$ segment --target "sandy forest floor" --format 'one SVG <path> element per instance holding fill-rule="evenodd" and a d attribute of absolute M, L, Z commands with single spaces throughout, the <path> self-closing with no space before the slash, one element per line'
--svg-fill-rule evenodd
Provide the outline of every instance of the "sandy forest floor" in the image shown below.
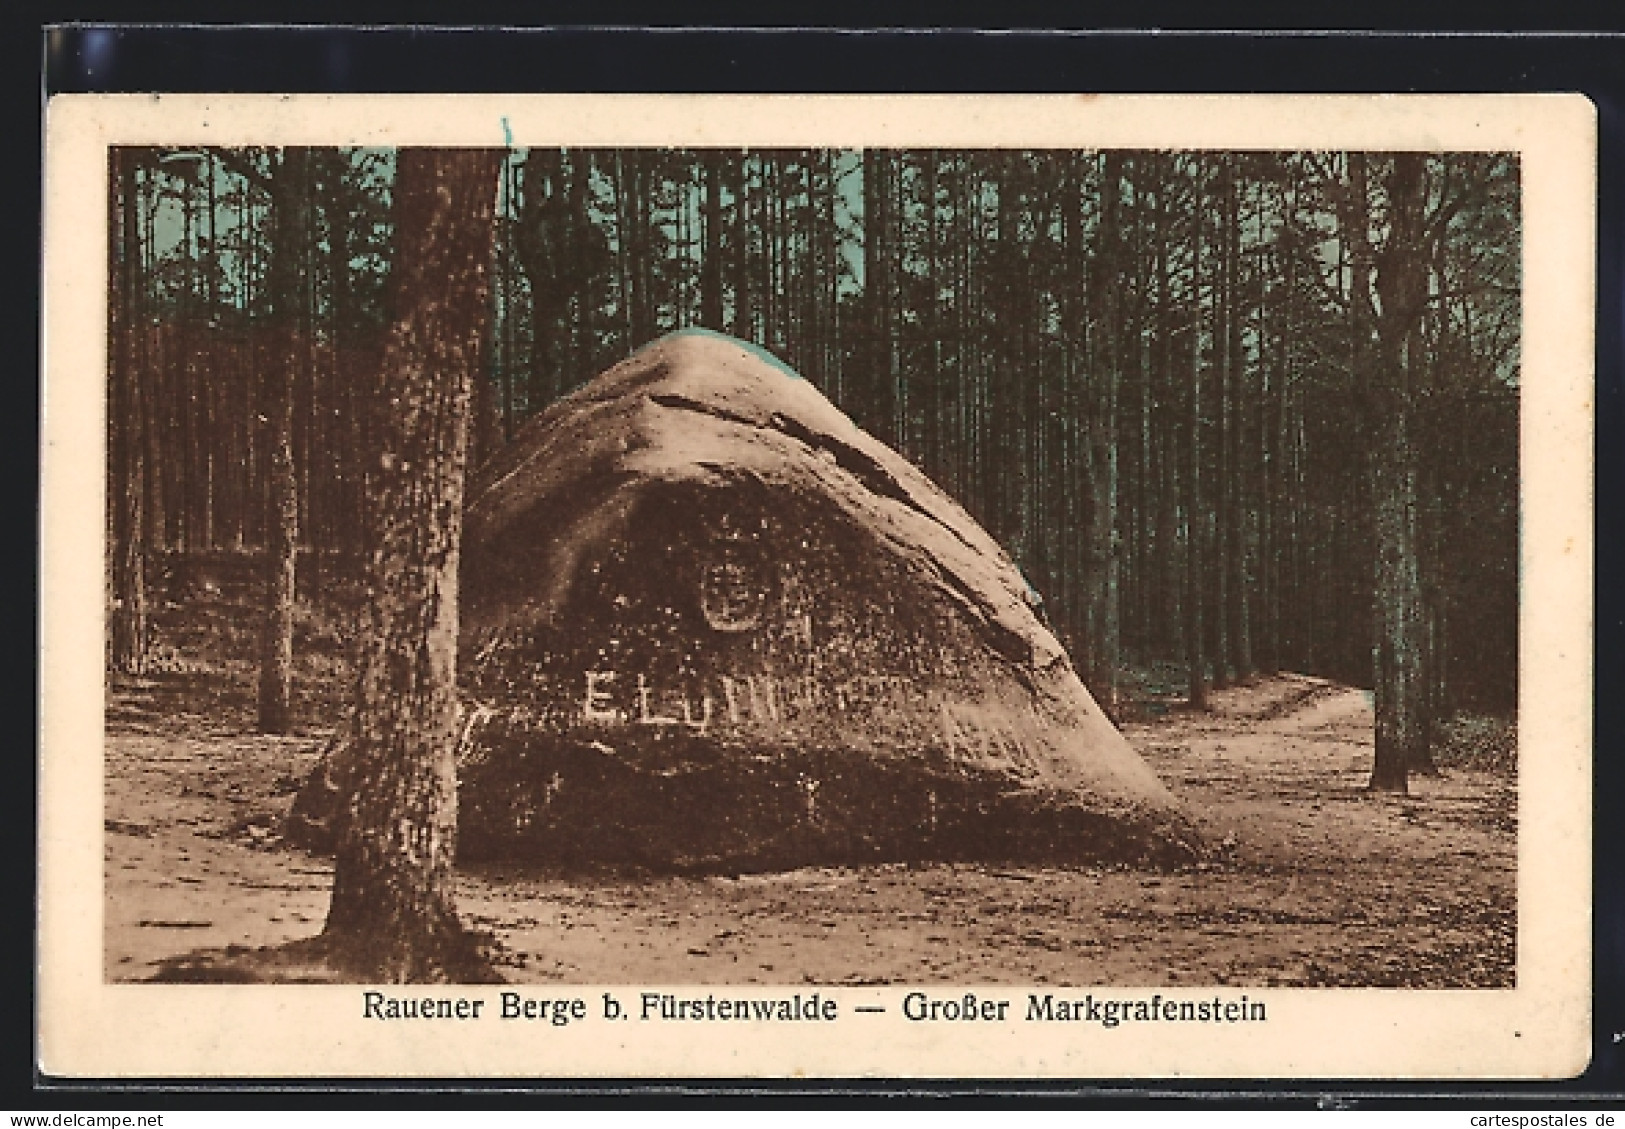
<path fill-rule="evenodd" d="M 1516 790 L 1509 770 L 1457 767 L 1415 780 L 1409 797 L 1367 794 L 1373 717 L 1364 692 L 1298 676 L 1284 675 L 1216 693 L 1210 714 L 1174 710 L 1124 731 L 1186 804 L 1216 849 L 1212 860 L 1182 871 L 954 864 L 824 868 L 734 877 L 680 877 L 487 864 L 463 870 L 458 893 L 466 923 L 494 935 L 500 973 L 515 982 L 690 984 L 986 984 L 1511 987 L 1514 977 Z M 300 734 L 276 739 L 251 734 L 246 671 L 222 672 L 180 663 L 150 679 L 117 682 L 110 694 L 106 754 L 106 976 L 111 980 L 149 979 L 164 959 L 207 947 L 272 945 L 319 933 L 328 903 L 331 863 L 283 844 L 278 829 L 296 788 L 320 753 L 338 710 L 307 698 Z"/>

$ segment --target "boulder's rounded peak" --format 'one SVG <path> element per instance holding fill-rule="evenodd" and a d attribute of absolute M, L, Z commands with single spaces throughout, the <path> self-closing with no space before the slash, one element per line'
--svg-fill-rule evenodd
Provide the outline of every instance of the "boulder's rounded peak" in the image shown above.
<path fill-rule="evenodd" d="M 673 332 L 649 343 L 564 398 L 543 414 L 550 419 L 568 415 L 586 406 L 623 401 L 636 397 L 669 401 L 710 410 L 758 425 L 769 422 L 776 414 L 815 429 L 843 435 L 859 433 L 855 424 L 792 366 L 762 346 L 707 329 L 691 328 Z"/>

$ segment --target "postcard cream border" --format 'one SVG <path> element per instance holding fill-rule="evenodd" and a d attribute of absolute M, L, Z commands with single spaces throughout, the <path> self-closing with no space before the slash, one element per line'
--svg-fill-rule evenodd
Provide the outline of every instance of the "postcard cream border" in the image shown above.
<path fill-rule="evenodd" d="M 1374 96 L 1090 96 L 858 97 L 770 96 L 126 96 L 56 96 L 48 106 L 45 215 L 38 1028 L 42 1069 L 65 1076 L 715 1076 L 1516 1078 L 1573 1075 L 1590 1054 L 1592 491 L 1595 109 L 1579 95 Z M 540 1026 L 361 1023 L 358 988 L 110 985 L 102 977 L 102 783 L 106 149 L 112 144 L 285 145 L 887 146 L 1519 151 L 1524 187 L 1523 508 L 1518 987 L 1508 991 L 1250 990 L 1270 1008 L 1267 1023 L 1226 1025 L 923 1024 L 851 1018 L 852 1003 L 885 1001 L 893 1018 L 904 989 L 828 989 L 847 1013 L 837 1025 L 667 1024 Z M 624 986 L 579 987 L 591 1002 Z M 985 993 L 1023 1001 L 1021 989 Z M 1182 999 L 1201 990 L 1161 990 Z"/>

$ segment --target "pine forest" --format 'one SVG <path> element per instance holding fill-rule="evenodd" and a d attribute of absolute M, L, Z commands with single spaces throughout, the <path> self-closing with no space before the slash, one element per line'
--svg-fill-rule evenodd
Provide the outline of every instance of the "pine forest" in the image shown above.
<path fill-rule="evenodd" d="M 981 150 L 529 149 L 505 154 L 471 431 L 471 468 L 501 449 L 529 417 L 653 339 L 682 327 L 708 327 L 755 343 L 793 367 L 869 433 L 894 448 L 962 504 L 1015 559 L 1095 699 L 1121 717 L 1160 697 L 1203 707 L 1210 691 L 1286 669 L 1371 689 L 1377 702 L 1375 787 L 1404 789 L 1407 773 L 1427 769 L 1436 727 L 1461 712 L 1511 716 L 1517 690 L 1521 198 L 1516 157 L 1498 153 Z M 137 674 L 155 661 L 152 621 L 163 601 L 224 577 L 249 577 L 264 617 L 255 652 L 260 727 L 286 727 L 302 605 L 342 586 L 365 561 L 373 389 L 388 326 L 396 154 L 366 149 L 123 149 L 112 150 L 109 197 L 109 642 L 114 669 Z"/>

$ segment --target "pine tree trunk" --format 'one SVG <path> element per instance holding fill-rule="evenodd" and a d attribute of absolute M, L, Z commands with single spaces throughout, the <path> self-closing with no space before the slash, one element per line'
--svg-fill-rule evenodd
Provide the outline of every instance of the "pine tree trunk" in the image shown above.
<path fill-rule="evenodd" d="M 929 358 L 921 391 L 924 406 L 922 411 L 921 464 L 938 481 L 947 482 L 942 454 L 944 423 L 942 406 L 945 401 L 942 349 L 942 338 L 946 328 L 942 314 L 940 298 L 943 287 L 941 272 L 937 198 L 939 177 L 939 156 L 936 150 L 928 150 L 921 156 L 924 204 L 926 276 L 929 290 L 921 316 L 923 331 L 929 342 Z"/>
<path fill-rule="evenodd" d="M 293 446 L 294 380 L 308 330 L 303 292 L 304 273 L 300 268 L 308 244 L 309 222 L 306 194 L 309 149 L 289 147 L 275 175 L 272 207 L 274 231 L 270 268 L 273 309 L 281 330 L 277 357 L 269 368 L 265 414 L 268 425 L 269 469 L 267 484 L 266 552 L 257 726 L 262 733 L 286 733 L 291 725 L 291 709 L 298 498 Z"/>
<path fill-rule="evenodd" d="M 632 290 L 632 347 L 640 347 L 655 336 L 654 304 L 652 290 L 650 236 L 651 214 L 648 186 L 650 178 L 650 154 L 640 149 L 632 149 L 627 152 L 630 171 L 630 192 L 628 201 L 631 223 L 629 234 L 631 261 L 629 268 Z"/>
<path fill-rule="evenodd" d="M 267 416 L 270 427 L 270 460 L 266 565 L 257 728 L 263 733 L 287 733 L 291 723 L 291 698 L 293 655 L 293 613 L 295 597 L 297 516 L 298 509 L 292 445 L 293 398 L 291 376 L 285 363 L 275 364 Z"/>
<path fill-rule="evenodd" d="M 588 298 L 594 281 L 591 255 L 594 230 L 591 220 L 589 199 L 592 171 L 592 158 L 589 150 L 575 149 L 570 152 L 569 206 L 572 272 L 583 292 L 578 298 L 576 325 L 572 326 L 575 336 L 574 368 L 560 388 L 572 387 L 591 378 L 597 368 L 598 346 L 596 304 Z"/>
<path fill-rule="evenodd" d="M 116 147 L 110 151 L 108 272 L 110 287 L 108 349 L 110 383 L 108 497 L 112 510 L 112 565 L 111 666 L 120 673 L 138 675 L 146 672 L 148 650 L 144 462 L 140 389 L 134 337 L 143 329 L 136 300 L 136 269 L 140 256 L 134 150 Z"/>
<path fill-rule="evenodd" d="M 1413 513 L 1421 621 L 1419 646 L 1421 687 L 1418 693 L 1419 711 L 1416 739 L 1409 749 L 1409 765 L 1412 771 L 1435 776 L 1439 771 L 1431 753 L 1437 725 L 1443 715 L 1443 665 L 1440 659 L 1444 636 L 1442 625 L 1447 588 L 1439 564 L 1438 511 L 1442 492 L 1431 460 L 1417 457 L 1414 469 L 1420 487 Z M 1427 430 L 1421 415 L 1413 415 L 1410 426 L 1412 446 L 1425 452 Z"/>
<path fill-rule="evenodd" d="M 494 254 L 498 264 L 504 314 L 502 321 L 503 362 L 498 374 L 500 382 L 495 410 L 500 416 L 500 433 L 493 437 L 492 449 L 511 441 L 515 428 L 515 385 L 519 364 L 519 297 L 518 272 L 515 267 L 518 256 L 515 245 L 516 199 L 519 193 L 519 166 L 509 159 L 504 166 L 504 197 L 506 205 L 501 221 L 499 248 Z M 557 379 L 565 388 L 578 344 L 567 334 L 560 340 Z M 563 255 L 568 257 L 574 249 L 566 243 Z M 581 330 L 578 324 L 574 329 L 575 337 L 579 337 Z"/>
<path fill-rule="evenodd" d="M 1234 221 L 1229 212 L 1232 182 L 1227 158 L 1222 155 L 1216 158 L 1219 164 L 1219 210 L 1216 219 L 1216 261 L 1213 274 L 1213 364 L 1216 388 L 1213 409 L 1215 427 L 1212 502 L 1213 542 L 1209 572 L 1210 586 L 1212 684 L 1217 690 L 1231 685 L 1231 667 L 1232 535 L 1231 404 L 1234 383 L 1231 370 L 1230 325 L 1234 315 L 1231 288 L 1232 278 Z"/>
<path fill-rule="evenodd" d="M 1378 639 L 1376 669 L 1376 752 L 1371 785 L 1372 789 L 1406 792 L 1408 772 L 1418 758 L 1415 751 L 1422 736 L 1421 706 L 1425 687 L 1420 675 L 1424 628 L 1415 529 L 1416 484 L 1408 407 L 1400 401 L 1387 413 L 1385 450 L 1375 451 L 1370 461 L 1376 536 L 1375 601 Z"/>
<path fill-rule="evenodd" d="M 1190 327 L 1191 377 L 1185 440 L 1186 559 L 1185 582 L 1187 697 L 1192 709 L 1208 709 L 1210 684 L 1207 668 L 1206 648 L 1205 581 L 1207 526 L 1208 517 L 1202 490 L 1202 449 L 1201 280 L 1202 207 L 1201 167 L 1197 164 L 1193 226 L 1192 306 Z"/>
<path fill-rule="evenodd" d="M 361 639 L 355 710 L 351 726 L 355 773 L 335 859 L 333 896 L 325 933 L 338 962 L 390 983 L 488 978 L 458 920 L 451 883 L 456 827 L 458 571 L 468 420 L 487 300 L 494 194 L 502 153 L 492 150 L 401 150 L 395 189 L 397 251 L 391 282 L 396 320 L 387 339 L 380 377 L 378 435 L 382 443 L 372 509 L 371 605 Z"/>
<path fill-rule="evenodd" d="M 783 199 L 781 186 L 780 157 L 776 150 L 763 153 L 761 160 L 763 194 L 760 215 L 763 243 L 760 292 L 762 300 L 763 325 L 760 343 L 776 353 L 783 348 L 783 306 L 784 292 L 779 271 L 782 260 L 783 240 L 781 219 Z"/>
<path fill-rule="evenodd" d="M 1114 715 L 1117 703 L 1120 638 L 1120 563 L 1117 522 L 1118 501 L 1117 404 L 1124 354 L 1124 330 L 1118 273 L 1121 257 L 1119 211 L 1123 158 L 1121 152 L 1108 152 L 1104 159 L 1101 192 L 1102 205 L 1091 282 L 1091 300 L 1095 307 L 1096 371 L 1091 373 L 1091 409 L 1089 413 L 1089 459 L 1092 499 L 1090 520 L 1091 616 L 1089 690 L 1103 709 Z"/>
<path fill-rule="evenodd" d="M 749 210 L 751 195 L 748 189 L 748 153 L 740 153 L 730 158 L 734 228 L 732 247 L 732 274 L 734 286 L 734 301 L 732 321 L 732 335 L 743 340 L 751 340 L 753 329 L 750 252 L 751 228 Z"/>
<path fill-rule="evenodd" d="M 130 279 L 132 308 L 141 319 L 130 328 L 138 335 L 134 364 L 142 389 L 139 397 L 143 414 L 139 429 L 144 447 L 142 462 L 144 531 L 149 564 L 167 545 L 168 493 L 166 489 L 163 437 L 169 430 L 163 407 L 167 390 L 162 361 L 162 341 L 150 319 L 156 240 L 154 225 L 156 206 L 152 171 L 150 167 L 142 177 L 132 170 L 132 177 L 142 182 L 133 196 L 136 202 L 136 243 L 135 276 Z"/>
<path fill-rule="evenodd" d="M 1186 518 L 1185 631 L 1188 702 L 1193 709 L 1208 708 L 1209 679 L 1206 652 L 1206 587 L 1205 580 L 1208 515 L 1202 492 L 1201 393 L 1199 316 L 1192 323 L 1192 378 L 1186 432 Z"/>
<path fill-rule="evenodd" d="M 1246 440 L 1247 404 L 1245 362 L 1242 337 L 1245 307 L 1240 268 L 1242 219 L 1234 155 L 1225 158 L 1225 241 L 1226 297 L 1225 338 L 1227 386 L 1222 409 L 1225 418 L 1226 514 L 1228 525 L 1225 535 L 1227 550 L 1224 566 L 1227 576 L 1226 636 L 1229 643 L 1228 665 L 1236 681 L 1244 683 L 1253 677 L 1250 602 L 1250 518 L 1252 511 L 1247 489 L 1249 463 Z"/>
<path fill-rule="evenodd" d="M 885 173 L 888 155 L 879 150 L 865 149 L 862 170 L 864 262 L 864 299 L 869 316 L 867 330 L 867 372 L 865 376 L 866 404 L 860 422 L 878 434 L 884 435 L 897 448 L 897 421 L 892 400 L 889 303 L 891 298 L 888 269 L 888 178 Z"/>
<path fill-rule="evenodd" d="M 1130 554 L 1133 598 L 1128 604 L 1136 610 L 1132 634 L 1126 646 L 1130 654 L 1148 654 L 1151 647 L 1153 606 L 1150 580 L 1155 571 L 1151 555 L 1152 532 L 1156 514 L 1151 457 L 1153 439 L 1152 418 L 1152 368 L 1148 358 L 1149 345 L 1139 321 L 1143 316 L 1143 302 L 1136 312 L 1135 324 L 1130 339 L 1133 344 L 1135 358 L 1134 377 L 1138 387 L 1139 429 L 1137 440 L 1132 512 L 1123 524 L 1134 534 L 1134 551 Z"/>
<path fill-rule="evenodd" d="M 1156 553 L 1146 578 L 1153 591 L 1153 616 L 1159 628 L 1157 638 L 1168 655 L 1184 654 L 1184 615 L 1178 543 L 1178 474 L 1179 458 L 1177 422 L 1170 409 L 1174 403 L 1173 340 L 1169 254 L 1170 224 L 1168 197 L 1173 173 L 1165 158 L 1156 165 L 1158 176 L 1155 246 L 1157 360 L 1152 371 L 1153 386 L 1148 390 L 1155 404 L 1161 404 L 1154 418 L 1154 474 L 1156 482 Z"/>
<path fill-rule="evenodd" d="M 883 295 L 884 306 L 882 342 L 885 378 L 888 384 L 894 449 L 908 458 L 913 453 L 912 417 L 907 376 L 901 364 L 901 315 L 899 307 L 902 281 L 901 261 L 903 253 L 901 225 L 898 217 L 905 204 L 902 198 L 901 154 L 886 153 L 882 161 L 881 199 L 884 205 L 882 224 L 882 259 L 884 286 Z"/>
<path fill-rule="evenodd" d="M 1273 276 L 1263 284 L 1266 288 L 1261 299 L 1260 359 L 1264 375 L 1259 416 L 1261 467 L 1261 503 L 1263 514 L 1260 557 L 1263 591 L 1260 660 L 1264 673 L 1272 675 L 1282 668 L 1281 610 L 1282 606 L 1282 448 L 1284 392 L 1288 369 L 1283 315 Z M 1280 289 L 1281 297 L 1290 297 L 1290 286 Z M 1278 242 L 1282 227 L 1276 228 Z"/>
<path fill-rule="evenodd" d="M 702 325 L 717 331 L 724 330 L 722 283 L 722 233 L 723 215 L 721 194 L 722 186 L 721 152 L 707 149 L 703 156 L 705 173 L 704 220 L 704 249 L 700 268 L 701 308 L 700 320 Z"/>
<path fill-rule="evenodd" d="M 1366 159 L 1362 153 L 1350 156 L 1349 214 L 1346 226 L 1355 252 L 1357 380 L 1361 379 L 1374 521 L 1374 571 L 1376 747 L 1371 789 L 1406 792 L 1410 769 L 1425 762 L 1425 605 L 1421 588 L 1417 528 L 1417 455 L 1413 437 L 1412 387 L 1419 362 L 1414 328 L 1426 301 L 1428 284 L 1422 216 L 1426 201 L 1423 154 L 1401 153 L 1389 158 L 1386 182 L 1388 233 L 1380 252 L 1366 244 L 1367 200 Z M 1369 298 L 1373 285 L 1381 306 L 1379 311 Z M 1357 363 L 1362 354 L 1371 358 L 1367 365 Z"/>
<path fill-rule="evenodd" d="M 615 236 L 614 264 L 617 306 L 617 320 L 621 333 L 621 353 L 629 353 L 635 348 L 630 274 L 631 246 L 632 239 L 628 215 L 626 162 L 620 149 L 612 152 L 610 187 L 612 193 Z"/>
<path fill-rule="evenodd" d="M 824 259 L 825 269 L 821 277 L 824 281 L 823 299 L 826 311 L 826 321 L 820 326 L 824 333 L 826 364 L 826 389 L 832 401 L 838 405 L 844 403 L 846 395 L 843 349 L 844 328 L 840 306 L 840 271 L 838 267 L 842 254 L 842 241 L 837 219 L 837 202 L 840 192 L 835 166 L 836 156 L 833 151 L 824 151 L 824 190 L 822 194 Z"/>

